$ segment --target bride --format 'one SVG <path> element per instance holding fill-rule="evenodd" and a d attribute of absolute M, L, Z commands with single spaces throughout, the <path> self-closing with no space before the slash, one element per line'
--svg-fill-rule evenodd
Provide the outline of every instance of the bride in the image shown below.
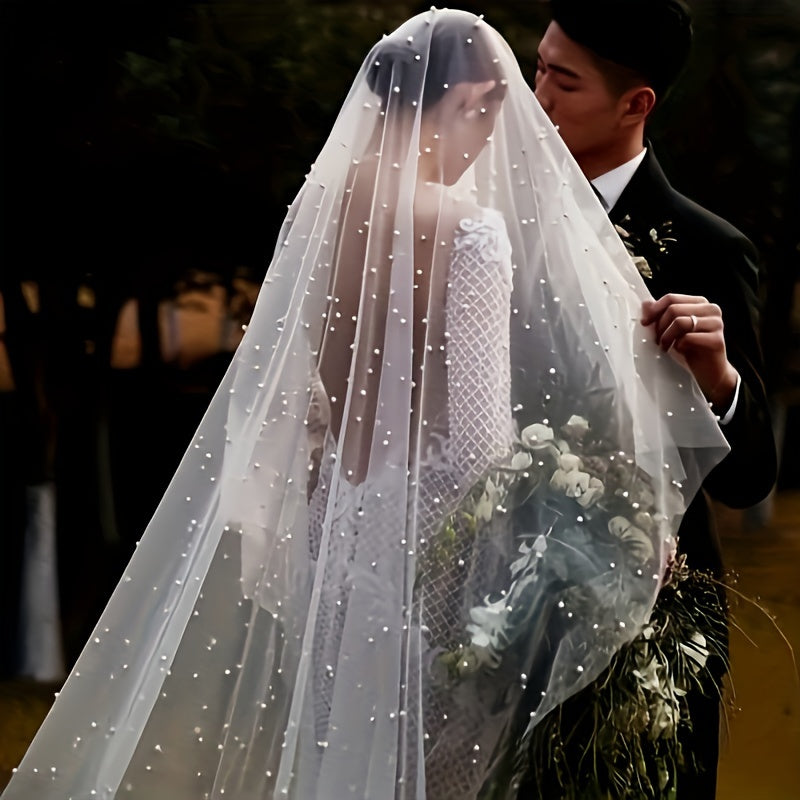
<path fill-rule="evenodd" d="M 646 621 L 673 552 L 680 517 L 706 472 L 726 454 L 725 441 L 687 370 L 659 352 L 637 320 L 646 291 L 605 213 L 530 91 L 506 43 L 482 18 L 460 11 L 432 10 L 413 18 L 373 47 L 359 72 L 326 144 L 288 213 L 246 335 L 118 587 L 3 798 L 326 798 L 514 798 L 529 733 L 548 712 L 591 682 Z"/>

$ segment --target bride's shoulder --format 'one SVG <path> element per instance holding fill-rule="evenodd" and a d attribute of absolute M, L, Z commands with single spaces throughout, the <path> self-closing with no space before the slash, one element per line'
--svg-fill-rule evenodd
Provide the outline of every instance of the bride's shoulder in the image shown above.
<path fill-rule="evenodd" d="M 439 188 L 418 192 L 415 203 L 415 221 L 420 231 L 435 231 L 437 241 L 450 247 L 450 251 L 456 258 L 460 254 L 480 256 L 481 262 L 510 262 L 511 248 L 504 217 L 499 211 L 479 205 L 469 196 L 455 196 Z"/>
<path fill-rule="evenodd" d="M 473 228 L 478 226 L 495 229 L 505 233 L 506 229 L 503 215 L 498 210 L 478 205 L 469 195 L 455 195 L 440 186 L 434 185 L 418 189 L 415 198 L 415 217 L 418 224 L 423 223 L 427 220 L 432 221 L 442 231 L 456 231 L 462 227 Z"/>

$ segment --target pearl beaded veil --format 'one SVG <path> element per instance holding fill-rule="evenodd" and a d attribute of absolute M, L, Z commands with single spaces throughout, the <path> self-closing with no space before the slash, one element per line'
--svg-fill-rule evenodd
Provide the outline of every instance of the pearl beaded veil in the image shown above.
<path fill-rule="evenodd" d="M 638 320 L 646 288 L 594 194 L 531 92 L 504 40 L 482 19 L 460 11 L 432 10 L 413 18 L 374 46 L 359 72 L 326 144 L 289 210 L 248 330 L 117 589 L 2 799 L 129 798 L 176 800 L 183 798 L 427 798 L 514 797 L 519 750 L 538 719 L 594 679 L 645 622 L 667 570 L 681 516 L 706 474 L 727 452 L 727 443 L 688 371 L 657 348 Z"/>

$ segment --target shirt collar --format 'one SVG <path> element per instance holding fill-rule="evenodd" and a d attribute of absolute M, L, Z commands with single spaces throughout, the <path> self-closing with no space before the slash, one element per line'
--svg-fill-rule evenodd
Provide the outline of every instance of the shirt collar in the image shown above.
<path fill-rule="evenodd" d="M 630 160 L 591 181 L 606 210 L 611 211 L 646 155 L 647 149 L 646 147 L 636 156 Z"/>

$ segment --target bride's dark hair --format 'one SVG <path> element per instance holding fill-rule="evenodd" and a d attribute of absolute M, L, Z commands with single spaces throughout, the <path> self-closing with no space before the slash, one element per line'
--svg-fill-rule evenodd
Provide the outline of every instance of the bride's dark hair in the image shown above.
<path fill-rule="evenodd" d="M 427 50 L 415 43 L 413 36 L 404 35 L 404 26 L 382 40 L 374 46 L 368 58 L 367 82 L 370 89 L 379 97 L 384 108 L 394 101 L 420 103 L 423 109 L 428 109 L 440 101 L 448 87 L 463 82 L 480 82 L 495 79 L 499 85 L 503 77 L 499 66 L 498 55 L 484 32 L 482 18 L 468 12 L 453 10 L 437 10 L 431 12 L 432 31 Z"/>

